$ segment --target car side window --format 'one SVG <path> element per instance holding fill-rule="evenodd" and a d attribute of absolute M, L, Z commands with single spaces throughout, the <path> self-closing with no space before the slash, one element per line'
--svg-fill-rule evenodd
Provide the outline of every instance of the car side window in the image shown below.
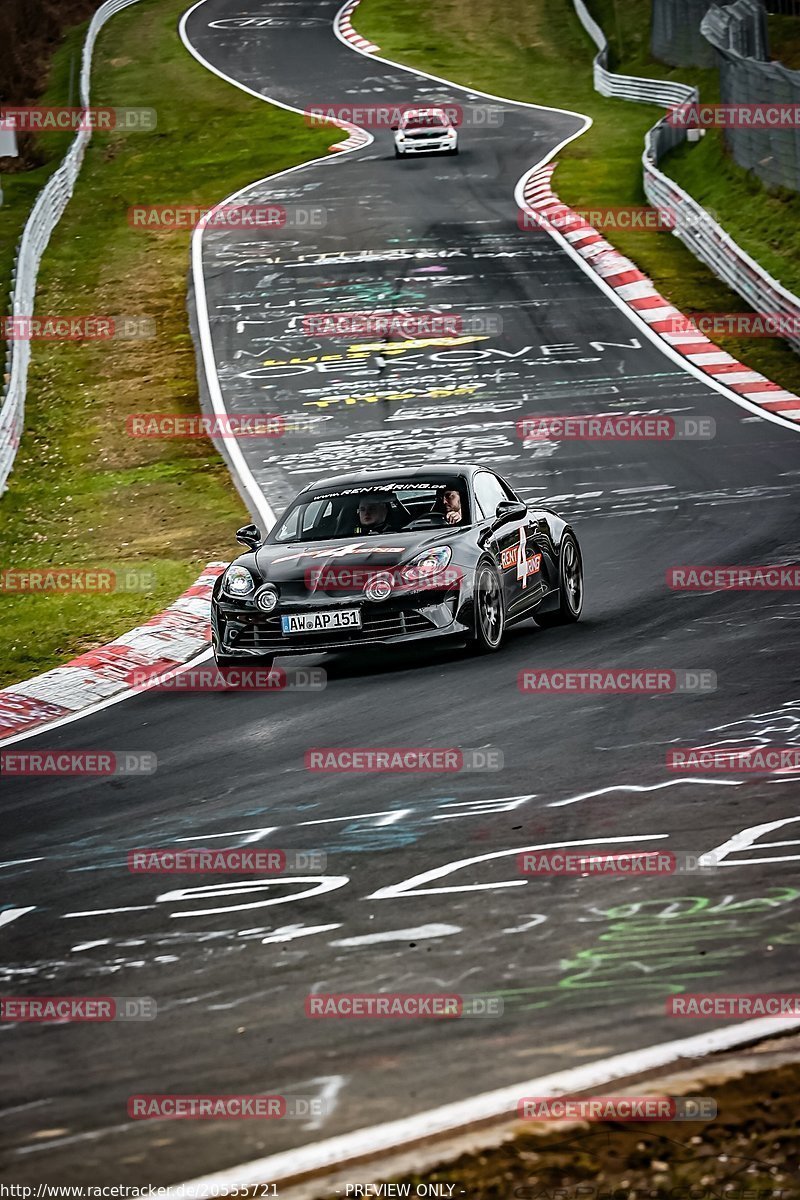
<path fill-rule="evenodd" d="M 476 499 L 480 510 L 485 519 L 490 519 L 494 517 L 498 504 L 511 498 L 497 477 L 483 470 L 475 478 L 474 486 Z"/>

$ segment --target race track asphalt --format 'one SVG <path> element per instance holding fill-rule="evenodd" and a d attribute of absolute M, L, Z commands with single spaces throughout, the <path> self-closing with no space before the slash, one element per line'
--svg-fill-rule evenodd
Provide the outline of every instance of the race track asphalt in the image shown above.
<path fill-rule="evenodd" d="M 518 850 L 552 842 L 707 853 L 754 825 L 786 821 L 760 842 L 792 842 L 800 816 L 797 781 L 786 774 L 677 776 L 664 767 L 668 748 L 712 744 L 798 746 L 798 603 L 794 592 L 672 593 L 664 582 L 668 568 L 685 563 L 779 563 L 798 558 L 798 435 L 746 411 L 664 356 L 541 230 L 519 230 L 513 192 L 519 175 L 582 126 L 578 116 L 487 101 L 356 54 L 333 37 L 331 0 L 205 0 L 187 20 L 187 40 L 210 64 L 253 90 L 300 109 L 315 103 L 451 101 L 492 110 L 492 123 L 462 127 L 460 156 L 395 162 L 389 131 L 377 129 L 373 145 L 253 186 L 241 202 L 282 204 L 292 219 L 280 230 L 206 232 L 202 250 L 213 350 L 228 412 L 279 412 L 302 429 L 278 440 L 239 443 L 270 505 L 279 510 L 302 482 L 344 468 L 477 459 L 507 475 L 526 499 L 546 501 L 571 519 L 583 543 L 586 579 L 585 619 L 568 630 L 513 629 L 499 654 L 477 660 L 459 650 L 283 660 L 327 669 L 325 691 L 225 694 L 145 693 L 19 746 L 154 751 L 159 769 L 145 777 L 4 780 L 2 906 L 32 909 L 1 927 L 4 994 L 153 996 L 159 1011 L 153 1022 L 0 1026 L 4 1085 L 1 1180 L 12 1182 L 168 1183 L 618 1052 L 696 1033 L 724 1022 L 680 1021 L 664 1013 L 670 992 L 788 991 L 800 937 L 794 849 L 732 849 L 717 871 L 695 876 L 522 878 L 515 867 Z M 133 848 L 244 844 L 325 851 L 324 880 L 300 883 L 130 874 L 125 856 Z M 493 319 L 502 332 L 457 345 L 390 342 L 382 368 L 372 341 L 310 337 L 303 315 L 388 305 Z M 528 413 L 654 412 L 714 419 L 712 441 L 520 443 L 514 426 Z M 303 1002 L 310 992 L 488 993 L 504 998 L 504 1016 L 447 1021 L 308 1020 Z M 324 1117 L 270 1122 L 130 1121 L 125 1104 L 133 1093 L 293 1093 L 325 1100 Z M 504 754 L 503 770 L 440 775 L 315 774 L 303 767 L 307 749 L 331 746 L 494 747 Z M 715 692 L 642 696 L 520 694 L 519 669 L 542 667 L 706 668 L 718 675 Z M 405 891 L 395 885 L 448 865 L 453 870 Z"/>

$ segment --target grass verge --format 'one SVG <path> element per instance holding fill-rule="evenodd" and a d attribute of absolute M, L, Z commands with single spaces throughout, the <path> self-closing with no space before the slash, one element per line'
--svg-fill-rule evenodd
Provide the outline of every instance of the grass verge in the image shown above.
<path fill-rule="evenodd" d="M 513 98 L 572 109 L 593 117 L 591 129 L 559 153 L 555 185 L 561 198 L 575 208 L 646 204 L 642 186 L 641 158 L 646 130 L 658 119 L 658 107 L 602 98 L 593 90 L 591 64 L 595 48 L 577 20 L 570 0 L 541 0 L 528 4 L 513 0 L 406 0 L 400 22 L 394 0 L 362 0 L 354 21 L 359 33 L 378 44 L 383 55 L 471 86 Z M 770 197 L 726 158 L 723 172 L 713 161 L 714 136 L 708 136 L 681 156 L 670 156 L 667 169 L 702 203 L 718 210 L 720 220 L 751 254 L 771 269 L 778 262 L 777 276 L 788 286 L 799 267 L 788 262 L 800 230 L 800 197 Z M 652 278 L 657 288 L 683 312 L 740 312 L 748 307 L 668 232 L 617 230 L 608 239 Z M 648 60 L 649 0 L 594 0 L 591 8 L 609 36 L 612 59 L 616 69 L 700 83 L 703 96 L 714 99 L 716 71 L 678 70 Z M 800 360 L 781 339 L 716 336 L 714 340 L 743 362 L 793 391 L 800 392 Z M 734 220 L 741 206 L 744 216 Z"/>
<path fill-rule="evenodd" d="M 393 1178 L 394 1195 L 447 1195 L 495 1200 L 641 1200 L 795 1200 L 800 1195 L 794 1098 L 800 1078 L 800 1065 L 791 1062 L 720 1082 L 715 1076 L 713 1058 L 708 1069 L 710 1085 L 686 1094 L 714 1098 L 719 1116 L 702 1121 L 636 1122 L 627 1125 L 620 1121 L 564 1122 L 548 1129 L 546 1122 L 529 1121 L 530 1131 L 521 1131 L 501 1145 L 462 1155 L 433 1171 Z"/>
<path fill-rule="evenodd" d="M 130 439 L 126 433 L 126 415 L 144 410 L 189 414 L 198 410 L 194 355 L 185 306 L 189 234 L 145 232 L 127 225 L 127 208 L 134 203 L 214 202 L 252 181 L 323 153 L 340 133 L 307 128 L 302 117 L 248 97 L 204 69 L 185 51 L 176 30 L 186 0 L 144 0 L 114 17 L 97 40 L 91 94 L 96 105 L 150 106 L 158 111 L 158 128 L 150 133 L 94 135 L 74 195 L 43 259 L 37 298 L 37 313 L 150 315 L 156 322 L 156 336 L 149 340 L 35 343 L 26 406 L 26 429 L 1 507 L 0 562 L 4 568 L 37 569 L 54 565 L 148 573 L 152 581 L 143 590 L 102 594 L 3 594 L 0 598 L 6 646 L 0 670 L 0 682 L 7 685 L 111 639 L 170 603 L 210 559 L 230 557 L 237 550 L 231 533 L 247 516 L 223 462 L 208 441 Z"/>

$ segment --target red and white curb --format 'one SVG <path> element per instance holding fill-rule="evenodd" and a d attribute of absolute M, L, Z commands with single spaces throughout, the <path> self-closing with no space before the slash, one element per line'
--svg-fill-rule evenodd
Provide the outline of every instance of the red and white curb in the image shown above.
<path fill-rule="evenodd" d="M 0 739 L 30 732 L 76 714 L 115 695 L 130 692 L 129 673 L 135 669 L 158 669 L 159 673 L 180 666 L 206 649 L 210 640 L 210 599 L 214 582 L 228 564 L 214 561 L 208 565 L 192 586 L 162 612 L 108 644 L 90 651 L 48 672 L 0 691 Z"/>
<path fill-rule="evenodd" d="M 335 25 L 343 39 L 362 52 L 369 54 L 378 52 L 380 47 L 370 42 L 355 31 L 351 23 L 351 16 L 361 0 L 349 0 L 337 15 Z"/>
<path fill-rule="evenodd" d="M 707 338 L 692 322 L 658 293 L 651 280 L 628 259 L 621 254 L 588 222 L 562 202 L 552 189 L 551 178 L 557 164 L 552 162 L 532 170 L 521 187 L 525 205 L 545 231 L 561 235 L 624 303 L 676 352 L 698 369 L 738 395 L 765 410 L 790 421 L 800 423 L 800 397 L 774 383 L 758 372 L 747 367 Z"/>
<path fill-rule="evenodd" d="M 358 149 L 370 144 L 372 138 L 363 130 L 356 126 L 340 122 L 336 122 L 340 127 L 349 131 L 349 137 L 344 141 L 336 144 L 332 144 L 329 148 L 330 151 L 338 152 L 347 151 Z"/>

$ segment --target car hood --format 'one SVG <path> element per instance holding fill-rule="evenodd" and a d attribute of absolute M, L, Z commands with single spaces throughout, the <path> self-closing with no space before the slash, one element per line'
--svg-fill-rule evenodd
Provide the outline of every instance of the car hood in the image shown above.
<path fill-rule="evenodd" d="M 446 528 L 410 533 L 373 534 L 313 542 L 262 545 L 255 553 L 256 564 L 263 578 L 278 582 L 303 579 L 310 568 L 328 567 L 365 568 L 372 570 L 392 567 L 405 562 L 429 547 L 451 543 L 454 531 Z"/>

